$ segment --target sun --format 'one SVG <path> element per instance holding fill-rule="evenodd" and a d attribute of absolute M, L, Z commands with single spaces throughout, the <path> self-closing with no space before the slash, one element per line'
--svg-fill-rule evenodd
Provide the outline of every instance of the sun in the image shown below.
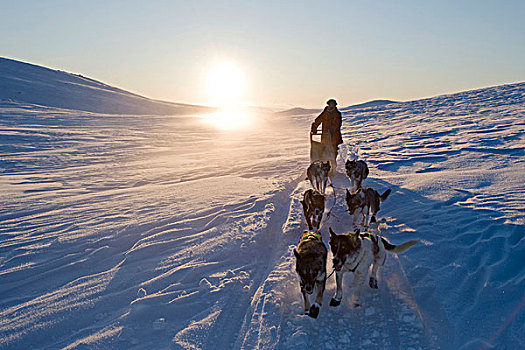
<path fill-rule="evenodd" d="M 243 102 L 245 91 L 245 77 L 243 71 L 238 66 L 231 62 L 218 62 L 212 66 L 207 75 L 206 82 L 208 94 L 213 105 L 222 108 L 230 108 L 242 104 Z"/>
<path fill-rule="evenodd" d="M 246 84 L 245 76 L 243 70 L 233 63 L 228 61 L 222 61 L 214 64 L 207 73 L 206 80 L 206 86 L 209 97 L 210 103 L 219 109 L 215 113 L 202 116 L 204 121 L 219 129 L 227 131 L 242 129 L 247 129 L 253 126 L 255 121 L 255 116 L 246 109 L 246 98 L 245 94 Z"/>

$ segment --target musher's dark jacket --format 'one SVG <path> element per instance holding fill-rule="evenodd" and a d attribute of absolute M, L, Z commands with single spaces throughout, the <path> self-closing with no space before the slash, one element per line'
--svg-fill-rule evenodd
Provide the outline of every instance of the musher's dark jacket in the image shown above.
<path fill-rule="evenodd" d="M 312 125 L 312 132 L 316 131 L 318 126 L 322 123 L 322 129 L 321 142 L 325 144 L 329 142 L 331 134 L 331 143 L 336 146 L 343 143 L 342 137 L 340 129 L 341 128 L 342 120 L 341 112 L 336 108 L 330 111 L 327 106 L 323 111 L 315 120 Z"/>

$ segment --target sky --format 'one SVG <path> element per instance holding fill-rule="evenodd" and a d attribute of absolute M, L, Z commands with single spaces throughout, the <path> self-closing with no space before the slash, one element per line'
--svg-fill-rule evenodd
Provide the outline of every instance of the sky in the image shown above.
<path fill-rule="evenodd" d="M 84 75 L 151 98 L 194 104 L 212 104 L 212 98 L 206 88 L 208 73 L 217 62 L 232 63 L 243 72 L 246 88 L 242 103 L 265 106 L 296 106 L 322 108 L 327 98 L 336 98 L 341 107 L 374 99 L 410 100 L 465 90 L 525 80 L 525 0 L 433 1 L 269 1 L 150 1 L 0 0 L 0 56 L 16 59 Z"/>

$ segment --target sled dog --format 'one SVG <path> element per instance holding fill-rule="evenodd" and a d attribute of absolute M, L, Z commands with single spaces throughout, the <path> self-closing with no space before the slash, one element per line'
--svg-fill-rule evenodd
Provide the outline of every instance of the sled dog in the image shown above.
<path fill-rule="evenodd" d="M 357 191 L 357 190 L 362 188 L 362 181 L 368 177 L 369 171 L 367 164 L 362 160 L 347 160 L 345 164 L 346 173 L 351 181 L 353 191 Z"/>
<path fill-rule="evenodd" d="M 320 161 L 315 161 L 311 163 L 307 170 L 307 176 L 311 183 L 313 188 L 320 192 L 324 196 L 329 176 L 329 173 L 331 169 L 331 166 L 329 161 L 324 162 L 319 160 Z"/>
<path fill-rule="evenodd" d="M 320 234 L 308 231 L 304 231 L 297 249 L 294 249 L 294 254 L 296 258 L 296 271 L 300 278 L 300 286 L 303 297 L 304 303 L 305 314 L 313 318 L 317 318 L 321 305 L 326 282 L 326 274 L 327 248 L 323 242 Z M 315 302 L 310 305 L 310 296 L 315 293 Z"/>
<path fill-rule="evenodd" d="M 372 269 L 369 279 L 369 287 L 378 289 L 377 278 L 378 268 L 384 264 L 386 257 L 386 251 L 398 254 L 406 251 L 411 247 L 419 242 L 419 240 L 411 240 L 399 245 L 393 245 L 384 238 L 376 234 L 371 233 L 361 234 L 359 228 L 352 232 L 339 235 L 335 234 L 333 230 L 329 228 L 330 236 L 329 243 L 333 256 L 333 266 L 336 273 L 336 291 L 335 295 L 330 302 L 330 306 L 338 306 L 342 298 L 342 288 L 343 274 L 348 271 L 354 272 L 354 278 L 353 283 L 355 286 L 355 290 L 351 300 L 356 307 L 360 305 L 360 298 L 361 288 L 369 272 L 371 265 Z"/>
<path fill-rule="evenodd" d="M 376 222 L 376 215 L 380 208 L 380 203 L 386 200 L 391 193 L 391 189 L 387 189 L 381 196 L 376 190 L 369 188 L 365 189 L 360 189 L 355 193 L 352 194 L 346 189 L 346 200 L 348 211 L 353 217 L 354 226 L 356 226 L 361 215 L 361 220 L 360 225 L 367 228 L 370 223 Z M 368 219 L 371 212 L 372 215 L 370 221 Z"/>
<path fill-rule="evenodd" d="M 332 146 L 331 143 L 332 142 L 324 143 L 319 142 L 312 139 L 313 134 L 310 134 L 310 162 L 312 163 L 318 161 L 327 161 L 331 164 L 331 168 L 328 176 L 333 176 L 336 166 L 337 151 L 337 147 Z"/>
<path fill-rule="evenodd" d="M 321 193 L 316 190 L 312 189 L 308 189 L 304 194 L 303 200 L 301 202 L 304 211 L 304 215 L 310 231 L 314 230 L 315 232 L 319 231 L 325 207 L 325 197 Z"/>

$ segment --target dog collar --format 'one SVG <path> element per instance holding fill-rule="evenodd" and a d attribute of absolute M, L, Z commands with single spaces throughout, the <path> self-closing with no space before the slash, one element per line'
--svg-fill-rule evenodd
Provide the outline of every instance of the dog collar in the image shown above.
<path fill-rule="evenodd" d="M 319 233 L 311 232 L 304 232 L 301 237 L 301 242 L 309 239 L 313 239 L 318 241 L 322 243 L 322 238 L 320 234 Z"/>

